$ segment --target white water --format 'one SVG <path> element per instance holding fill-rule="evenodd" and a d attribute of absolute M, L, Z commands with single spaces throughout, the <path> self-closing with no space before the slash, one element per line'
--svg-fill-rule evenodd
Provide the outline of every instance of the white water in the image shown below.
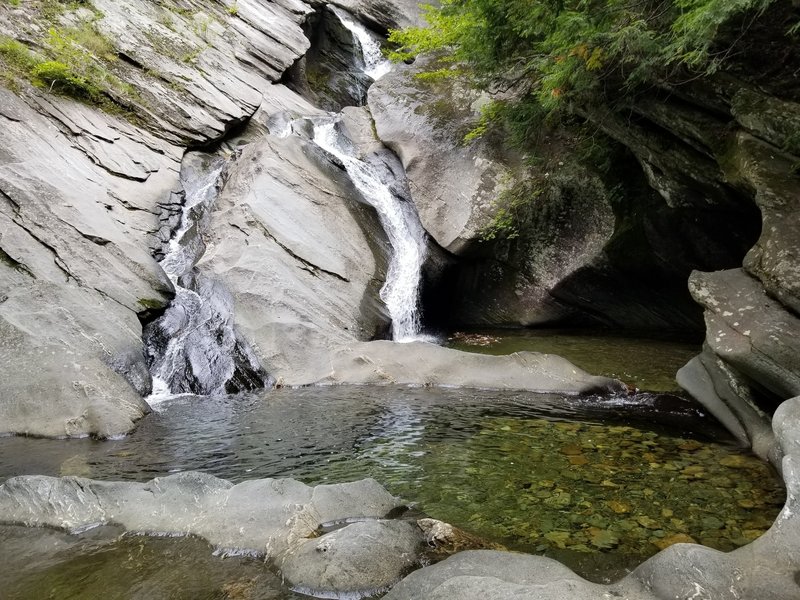
<path fill-rule="evenodd" d="M 335 129 L 340 117 L 311 118 L 314 125 L 314 143 L 336 157 L 341 161 L 355 186 L 362 195 L 376 210 L 393 250 L 385 283 L 380 293 L 392 319 L 392 332 L 394 341 L 407 342 L 419 339 L 421 329 L 418 308 L 421 270 L 426 257 L 426 248 L 425 232 L 414 209 L 393 194 L 388 184 L 383 181 L 377 169 L 368 163 L 352 156 L 342 145 L 340 133 Z"/>
<path fill-rule="evenodd" d="M 349 13 L 331 5 L 330 8 L 340 21 L 353 35 L 361 47 L 364 64 L 363 72 L 374 80 L 378 80 L 391 69 L 391 63 L 383 56 L 379 41 L 362 25 L 352 17 Z"/>
<path fill-rule="evenodd" d="M 233 323 L 233 300 L 222 284 L 193 274 L 192 269 L 205 250 L 198 230 L 205 212 L 217 195 L 219 177 L 225 165 L 225 161 L 219 160 L 206 169 L 183 181 L 186 195 L 179 226 L 170 240 L 167 253 L 160 264 L 175 287 L 175 297 L 165 313 L 154 325 L 154 330 L 169 338 L 164 348 L 157 335 L 151 337 L 149 350 L 156 357 L 151 367 L 153 389 L 148 401 L 154 403 L 183 393 L 218 394 L 227 392 L 226 386 L 237 371 L 237 355 L 251 373 L 260 372 L 258 361 L 244 342 L 237 339 Z M 193 290 L 182 284 L 183 278 L 191 278 Z"/>

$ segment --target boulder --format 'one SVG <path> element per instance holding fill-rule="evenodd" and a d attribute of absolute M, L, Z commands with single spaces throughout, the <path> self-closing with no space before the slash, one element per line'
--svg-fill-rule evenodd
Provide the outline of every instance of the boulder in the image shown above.
<path fill-rule="evenodd" d="M 327 355 L 331 348 L 380 335 L 389 323 L 378 294 L 383 282 L 387 241 L 373 209 L 361 201 L 345 172 L 335 164 L 313 142 L 296 134 L 283 138 L 268 136 L 244 148 L 231 168 L 229 178 L 211 213 L 206 253 L 197 266 L 200 272 L 223 282 L 234 297 L 237 327 L 252 344 L 264 367 L 281 382 L 289 384 L 308 383 L 329 370 Z"/>
<path fill-rule="evenodd" d="M 307 541 L 290 551 L 284 558 L 280 567 L 282 575 L 292 586 L 295 591 L 317 597 L 336 597 L 345 589 L 356 597 L 368 597 L 386 591 L 407 572 L 417 566 L 422 539 L 420 532 L 413 523 L 405 521 L 370 520 L 352 523 L 318 538 Z"/>
<path fill-rule="evenodd" d="M 744 443 L 752 445 L 754 452 L 763 458 L 771 460 L 779 469 L 781 454 L 769 426 L 769 407 L 800 393 L 800 346 L 797 341 L 800 334 L 800 319 L 768 295 L 761 282 L 740 269 L 711 273 L 694 272 L 688 284 L 693 296 L 704 308 L 707 328 L 706 343 L 702 355 L 692 360 L 678 374 L 678 383 L 703 404 L 733 433 Z"/>
<path fill-rule="evenodd" d="M 386 341 L 373 341 L 343 347 L 333 352 L 329 364 L 331 370 L 312 383 L 321 384 L 340 384 L 349 383 L 381 385 L 389 384 L 519 390 L 545 393 L 554 392 L 566 394 L 614 393 L 626 393 L 626 386 L 619 381 L 603 377 L 591 376 L 559 356 L 527 352 L 521 352 L 504 356 L 494 356 L 460 351 L 424 342 L 415 342 L 402 344 Z"/>
<path fill-rule="evenodd" d="M 513 171 L 502 157 L 494 155 L 498 150 L 484 141 L 464 146 L 463 137 L 477 117 L 478 107 L 488 101 L 488 97 L 479 94 L 462 82 L 449 78 L 441 82 L 422 81 L 414 77 L 430 63 L 422 58 L 414 65 L 399 65 L 369 88 L 368 101 L 379 139 L 397 154 L 406 170 L 413 199 L 425 229 L 443 249 L 457 254 L 462 252 L 479 237 L 481 230 L 489 225 L 497 209 L 494 201 L 508 186 Z"/>
<path fill-rule="evenodd" d="M 788 398 L 800 394 L 800 320 L 781 305 L 767 295 L 759 281 L 748 275 L 741 269 L 711 273 L 693 273 L 689 283 L 693 296 L 706 310 L 707 344 L 714 353 L 736 369 L 752 382 L 757 383 L 768 395 L 777 400 L 775 405 Z"/>
<path fill-rule="evenodd" d="M 413 523 L 381 519 L 402 504 L 372 479 L 351 483 L 310 487 L 292 479 L 269 479 L 248 481 L 236 484 L 200 473 L 187 472 L 153 480 L 147 483 L 103 482 L 80 478 L 18 477 L 7 480 L 0 488 L 0 523 L 53 527 L 70 531 L 80 531 L 112 522 L 127 531 L 155 535 L 195 535 L 205 539 L 220 551 L 260 555 L 277 567 L 288 584 L 295 589 L 337 594 L 362 595 L 387 588 L 398 580 L 405 570 L 415 565 L 422 545 L 422 534 Z M 328 533 L 319 534 L 320 525 L 350 520 L 359 521 Z"/>

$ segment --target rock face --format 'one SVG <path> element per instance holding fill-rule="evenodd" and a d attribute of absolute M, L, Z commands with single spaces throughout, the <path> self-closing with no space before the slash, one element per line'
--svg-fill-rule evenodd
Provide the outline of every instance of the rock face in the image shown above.
<path fill-rule="evenodd" d="M 206 254 L 198 265 L 199 271 L 223 282 L 234 296 L 238 329 L 253 343 L 263 365 L 281 382 L 291 384 L 310 383 L 321 372 L 327 372 L 328 349 L 377 335 L 389 324 L 378 295 L 384 277 L 386 246 L 384 235 L 372 208 L 360 202 L 345 172 L 327 159 L 326 154 L 308 139 L 294 135 L 282 139 L 272 135 L 245 147 L 231 169 L 230 176 L 211 216 Z"/>
<path fill-rule="evenodd" d="M 35 96 L 25 101 L 5 90 L 0 90 L 2 160 L 0 166 L 0 271 L 0 355 L 5 374 L 0 385 L 0 428 L 5 432 L 52 436 L 95 435 L 108 436 L 123 434 L 149 409 L 139 395 L 149 393 L 150 381 L 141 348 L 141 328 L 137 314 L 165 306 L 172 289 L 147 249 L 158 228 L 158 202 L 167 198 L 176 184 L 181 150 L 126 123 L 65 99 Z"/>
<path fill-rule="evenodd" d="M 454 78 L 419 80 L 416 75 L 432 66 L 429 60 L 419 58 L 413 66 L 398 68 L 370 88 L 369 101 L 379 137 L 402 159 L 423 224 L 441 246 L 456 255 L 456 264 L 435 294 L 447 308 L 441 316 L 453 325 L 533 325 L 560 321 L 638 329 L 657 328 L 700 329 L 701 314 L 684 287 L 690 271 L 737 267 L 758 236 L 758 211 L 750 199 L 718 184 L 719 194 L 705 203 L 668 201 L 651 187 L 635 156 L 657 156 L 673 162 L 671 174 L 695 161 L 705 181 L 709 176 L 703 169 L 708 160 L 669 158 L 670 147 L 647 129 L 640 132 L 621 121 L 618 129 L 606 128 L 612 136 L 616 133 L 623 144 L 606 160 L 612 164 L 613 178 L 577 155 L 585 152 L 579 138 L 562 129 L 538 135 L 537 166 L 532 168 L 499 132 L 465 144 L 464 136 L 480 122 L 480 109 L 490 101 Z M 733 233 L 719 226 L 720 221 L 729 223 Z"/>
<path fill-rule="evenodd" d="M 202 473 L 189 472 L 152 480 L 147 483 L 102 482 L 79 478 L 55 478 L 32 476 L 12 478 L 0 487 L 0 523 L 44 526 L 76 531 L 113 522 L 131 532 L 161 535 L 196 535 L 205 539 L 219 550 L 250 553 L 262 556 L 276 566 L 290 587 L 313 594 L 334 593 L 365 596 L 393 585 L 408 568 L 415 566 L 422 546 L 422 533 L 413 522 L 382 519 L 391 511 L 403 505 L 372 479 L 351 483 L 310 487 L 292 479 L 270 479 L 247 481 L 237 485 Z M 357 521 L 328 533 L 319 534 L 320 525 Z"/>
<path fill-rule="evenodd" d="M 484 142 L 465 148 L 461 142 L 470 121 L 475 117 L 475 106 L 488 100 L 458 83 L 429 84 L 413 78 L 428 63 L 420 59 L 422 66 L 399 66 L 369 89 L 369 107 L 374 119 L 378 137 L 399 156 L 408 176 L 412 194 L 424 227 L 442 248 L 453 253 L 462 253 L 491 220 L 497 208 L 491 204 L 508 186 L 511 170 L 502 157 L 493 156 L 494 149 Z"/>
<path fill-rule="evenodd" d="M 65 7 L 50 21 L 42 16 L 38 4 L 0 5 L 0 34 L 21 39 L 35 49 L 47 44 L 49 27 L 68 33 L 80 27 L 89 28 L 112 49 L 117 57 L 104 57 L 105 67 L 120 83 L 110 94 L 137 124 L 18 81 L 14 83 L 16 94 L 0 86 L 0 272 L 0 357 L 5 374 L 0 385 L 0 432 L 47 436 L 123 435 L 150 409 L 141 397 L 150 393 L 151 383 L 142 351 L 140 318 L 146 319 L 166 306 L 174 290 L 150 254 L 169 238 L 171 223 L 160 216 L 174 214 L 181 199 L 178 175 L 184 145 L 204 145 L 226 135 L 231 127 L 257 113 L 255 121 L 266 122 L 275 111 L 307 111 L 307 103 L 281 85 L 271 85 L 309 47 L 300 25 L 313 8 L 300 2 L 241 1 L 234 12 L 211 2 L 162 3 L 140 2 L 116 3 L 97 0 L 94 9 Z"/>
<path fill-rule="evenodd" d="M 330 3 L 359 16 L 364 20 L 380 29 L 395 29 L 407 27 L 413 25 L 424 25 L 423 12 L 422 6 L 426 4 L 439 6 L 438 0 L 433 0 L 429 2 L 420 2 L 416 0 L 334 0 Z"/>
<path fill-rule="evenodd" d="M 490 101 L 455 78 L 430 82 L 415 77 L 432 63 L 420 58 L 414 66 L 398 67 L 370 88 L 369 103 L 379 138 L 399 155 L 407 172 L 413 197 L 424 226 L 440 246 L 458 257 L 456 270 L 436 289 L 449 319 L 459 324 L 532 324 L 556 320 L 571 312 L 548 293 L 556 284 L 597 255 L 613 231 L 614 218 L 600 183 L 586 171 L 548 174 L 533 181 L 536 175 L 522 163 L 522 156 L 507 147 L 506 141 L 492 136 L 465 144 L 464 136 L 477 124 L 481 108 Z M 535 195 L 540 195 L 533 211 L 527 201 Z M 511 244 L 504 240 L 506 236 L 517 238 Z M 504 229 L 516 221 L 513 231 Z"/>
<path fill-rule="evenodd" d="M 460 352 L 425 343 L 403 344 L 364 341 L 379 336 L 389 323 L 378 292 L 384 281 L 388 246 L 373 208 L 361 201 L 345 172 L 305 135 L 306 125 L 302 120 L 292 126 L 295 133 L 282 138 L 271 134 L 243 148 L 230 170 L 230 175 L 210 217 L 206 253 L 197 266 L 204 275 L 222 282 L 235 298 L 237 327 L 251 343 L 261 362 L 281 385 L 336 384 L 397 384 L 457 386 L 572 393 L 621 392 L 624 386 L 613 380 L 592 377 L 558 357 L 527 353 L 506 357 L 492 357 Z M 362 157 L 383 161 L 390 173 L 401 171 L 370 131 L 368 116 L 362 109 L 345 110 L 342 127 Z M 402 177 L 395 184 L 403 187 Z"/>
<path fill-rule="evenodd" d="M 769 598 L 777 600 L 789 600 L 797 597 L 800 591 L 796 576 L 800 561 L 796 541 L 800 531 L 799 507 L 800 459 L 797 427 L 800 416 L 800 397 L 785 402 L 775 414 L 773 428 L 783 456 L 782 463 L 788 494 L 786 506 L 769 532 L 750 544 L 728 554 L 693 544 L 674 544 L 647 561 L 618 583 L 607 585 L 593 584 L 581 578 L 559 563 L 546 558 L 486 550 L 462 552 L 434 566 L 422 569 L 410 575 L 385 596 L 386 600 L 436 600 L 456 597 L 466 600 L 524 598 L 547 600 L 629 598 L 644 600 L 671 600 L 677 598 L 707 598 L 717 600 L 733 600 L 741 598 Z"/>

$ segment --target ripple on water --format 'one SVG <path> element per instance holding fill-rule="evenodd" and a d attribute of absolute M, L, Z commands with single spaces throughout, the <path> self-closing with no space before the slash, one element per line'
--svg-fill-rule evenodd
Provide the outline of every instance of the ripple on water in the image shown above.
<path fill-rule="evenodd" d="M 785 499 L 782 484 L 768 466 L 740 449 L 692 403 L 674 396 L 641 395 L 628 399 L 571 398 L 510 392 L 356 387 L 329 387 L 277 391 L 256 395 L 214 398 L 183 397 L 163 404 L 131 436 L 119 441 L 0 439 L 0 476 L 27 473 L 86 476 L 101 479 L 145 480 L 177 471 L 200 470 L 235 481 L 265 477 L 294 477 L 311 484 L 343 482 L 371 476 L 424 512 L 508 547 L 558 558 L 588 578 L 599 580 L 615 577 L 671 543 L 694 540 L 727 551 L 749 542 L 770 526 Z"/>

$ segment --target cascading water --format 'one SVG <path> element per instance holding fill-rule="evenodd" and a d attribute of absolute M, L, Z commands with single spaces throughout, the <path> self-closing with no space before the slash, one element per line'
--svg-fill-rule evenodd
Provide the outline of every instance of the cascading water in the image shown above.
<path fill-rule="evenodd" d="M 372 165 L 351 155 L 343 142 L 344 138 L 336 128 L 341 118 L 337 115 L 310 119 L 314 126 L 314 141 L 318 146 L 334 156 L 342 163 L 356 188 L 376 210 L 393 249 L 385 284 L 380 293 L 392 319 L 392 332 L 394 341 L 405 342 L 420 338 L 420 321 L 418 307 L 421 270 L 426 258 L 427 245 L 425 231 L 414 208 L 394 195 L 390 188 L 392 181 L 384 181 L 379 171 Z"/>
<path fill-rule="evenodd" d="M 206 249 L 198 230 L 218 192 L 220 177 L 226 162 L 218 157 L 198 173 L 192 169 L 191 176 L 181 177 L 186 194 L 179 225 L 171 237 L 166 254 L 160 264 L 174 285 L 177 294 L 163 316 L 146 326 L 144 334 L 146 351 L 150 362 L 153 381 L 153 390 L 150 401 L 181 393 L 209 395 L 255 389 L 270 384 L 269 377 L 245 341 L 236 336 L 233 321 L 233 300 L 224 286 L 197 273 L 193 268 Z"/>
<path fill-rule="evenodd" d="M 391 70 L 391 64 L 384 58 L 379 41 L 349 14 L 345 11 L 333 6 L 329 6 L 330 10 L 334 13 L 343 25 L 351 32 L 361 48 L 364 65 L 363 72 L 374 80 L 377 80 Z"/>
<path fill-rule="evenodd" d="M 313 141 L 321 148 L 338 159 L 342 163 L 354 185 L 366 201 L 375 208 L 392 248 L 392 252 L 385 284 L 380 293 L 392 320 L 392 336 L 394 341 L 407 342 L 423 338 L 418 307 L 421 272 L 427 253 L 426 233 L 413 206 L 391 192 L 395 176 L 385 177 L 376 166 L 356 157 L 349 141 L 339 130 L 340 114 L 324 117 L 314 117 L 306 119 L 314 125 Z M 383 56 L 378 40 L 344 10 L 328 6 L 340 21 L 352 34 L 362 52 L 363 72 L 375 81 L 390 71 L 392 65 Z M 293 133 L 293 122 L 288 122 L 276 127 L 272 134 L 284 137 Z"/>

